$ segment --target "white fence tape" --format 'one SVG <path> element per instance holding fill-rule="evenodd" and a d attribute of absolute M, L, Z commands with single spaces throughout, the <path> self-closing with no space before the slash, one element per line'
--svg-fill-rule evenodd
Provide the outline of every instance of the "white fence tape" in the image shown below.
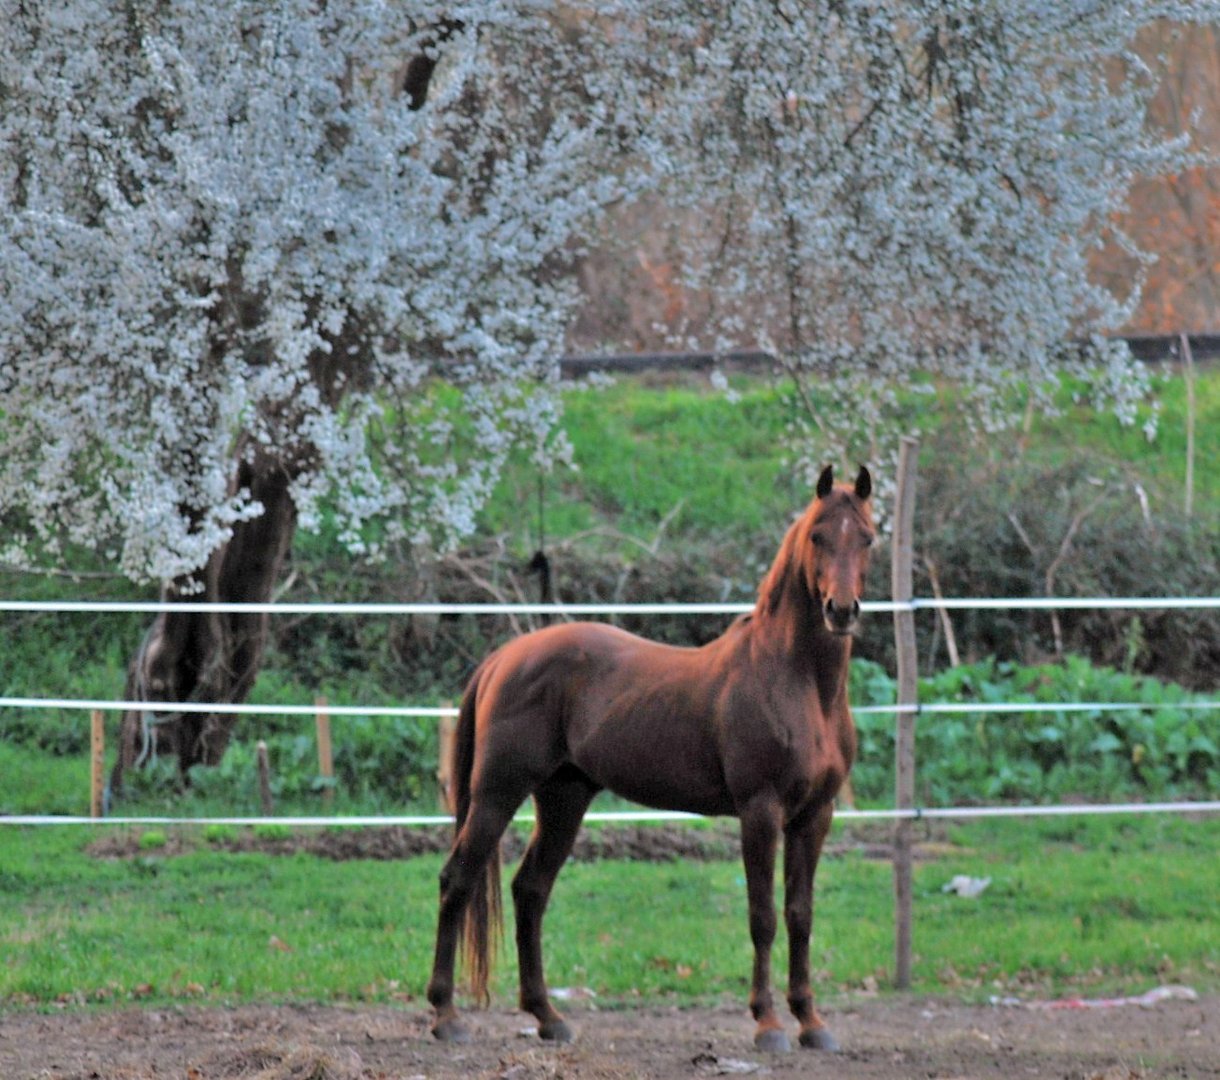
<path fill-rule="evenodd" d="M 365 615 L 369 616 L 428 615 L 572 614 L 577 615 L 650 614 L 740 614 L 753 610 L 754 605 L 745 603 L 475 603 L 299 603 L 291 602 L 235 603 L 178 601 L 0 601 L 0 612 L 115 613 L 200 613 L 298 615 Z M 865 605 L 866 610 L 893 610 L 892 606 Z"/>
<path fill-rule="evenodd" d="M 142 816 L 97 818 L 63 815 L 0 815 L 0 825 L 33 826 L 62 825 L 161 826 L 263 826 L 344 828 L 349 827 L 396 826 L 410 827 L 453 825 L 454 817 L 446 815 L 409 815 L 322 817 L 318 816 L 253 817 L 245 816 L 187 818 L 180 817 Z M 834 817 L 836 821 L 875 820 L 969 819 L 1050 816 L 1082 816 L 1161 813 L 1194 814 L 1220 813 L 1220 800 L 1195 802 L 1033 805 L 990 807 L 960 807 L 860 810 L 837 810 Z M 626 823 L 667 821 L 674 822 L 709 820 L 698 815 L 680 811 L 593 811 L 583 817 L 586 822 Z M 518 824 L 533 824 L 535 816 L 527 813 L 516 816 L 513 821 Z"/>
<path fill-rule="evenodd" d="M 332 717 L 351 716 L 389 716 L 431 718 L 456 717 L 460 711 L 453 706 L 321 705 L 139 701 L 107 699 L 0 697 L 0 708 L 52 709 L 116 711 L 148 711 L 160 715 L 178 713 L 242 715 L 313 715 L 323 711 Z M 975 714 L 979 713 L 1016 714 L 1143 711 L 1158 711 L 1164 709 L 1199 710 L 1220 710 L 1220 701 L 1144 702 L 1109 703 L 1105 702 L 1022 702 L 920 703 L 913 705 L 877 705 L 852 707 L 853 716 L 910 712 L 918 714 Z"/>
<path fill-rule="evenodd" d="M 0 612 L 95 613 L 127 613 L 196 612 L 311 615 L 330 614 L 374 615 L 457 614 L 480 615 L 518 614 L 611 615 L 675 614 L 736 615 L 754 610 L 750 603 L 641 604 L 588 604 L 272 603 L 256 604 L 144 601 L 0 601 Z M 1180 598 L 988 598 L 916 599 L 909 602 L 875 601 L 861 605 L 866 612 L 932 609 L 1083 610 L 1220 609 L 1220 597 Z M 93 818 L 62 815 L 0 815 L 0 825 L 167 825 L 171 824 L 321 826 L 333 827 L 450 825 L 452 817 L 441 815 L 319 817 L 223 817 L 201 818 L 134 817 Z M 1220 801 L 1034 806 L 918 808 L 902 810 L 846 810 L 836 813 L 838 820 L 950 818 L 961 819 L 1027 816 L 1220 812 Z M 857 715 L 913 711 L 920 714 L 1009 713 L 1219 709 L 1220 701 L 1191 701 L 1170 703 L 1036 702 L 921 703 L 913 706 L 883 705 L 854 708 Z M 458 715 L 453 707 L 307 705 L 156 702 L 156 712 L 273 715 L 310 715 L 325 710 L 331 717 L 376 715 L 438 718 Z M 153 703 L 107 699 L 0 697 L 0 708 L 148 711 Z M 624 822 L 697 820 L 699 815 L 642 810 L 589 813 L 586 821 Z M 520 822 L 533 822 L 532 814 L 513 819 Z"/>
<path fill-rule="evenodd" d="M 504 615 L 508 614 L 561 615 L 739 615 L 755 610 L 752 602 L 662 603 L 298 603 L 294 602 L 232 603 L 176 601 L 33 601 L 0 600 L 0 612 L 97 613 L 211 613 L 289 615 Z M 884 613 L 905 610 L 943 609 L 948 610 L 1114 610 L 1220 609 L 1220 597 L 1134 597 L 1118 598 L 1036 597 L 1028 598 L 917 598 L 908 602 L 866 601 L 861 604 L 863 612 Z"/>
<path fill-rule="evenodd" d="M 111 711 L 146 711 L 160 715 L 176 713 L 244 715 L 314 715 L 322 711 L 331 716 L 386 716 L 439 718 L 458 715 L 458 708 L 439 706 L 367 706 L 270 704 L 142 701 L 103 699 L 0 697 L 0 708 L 69 709 Z"/>
<path fill-rule="evenodd" d="M 919 714 L 973 714 L 977 713 L 1018 714 L 1059 713 L 1145 711 L 1155 712 L 1164 709 L 1203 710 L 1220 709 L 1220 701 L 1183 701 L 1179 702 L 1125 702 L 1119 703 L 1099 702 L 934 702 L 909 705 L 888 705 L 852 707 L 852 715 L 909 712 Z"/>

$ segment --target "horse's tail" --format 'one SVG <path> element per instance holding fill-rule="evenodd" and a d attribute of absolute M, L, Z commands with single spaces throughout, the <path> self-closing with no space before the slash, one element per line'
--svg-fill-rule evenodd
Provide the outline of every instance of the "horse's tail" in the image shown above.
<path fill-rule="evenodd" d="M 485 872 L 475 881 L 466 911 L 463 958 L 468 971 L 471 993 L 483 1005 L 489 1002 L 489 980 L 496 948 L 503 935 L 500 846 L 497 841 L 488 859 Z M 452 778 L 456 836 L 461 830 L 469 813 L 476 737 L 475 704 L 479 683 L 487 665 L 481 665 L 469 682 L 461 702 L 453 746 Z"/>

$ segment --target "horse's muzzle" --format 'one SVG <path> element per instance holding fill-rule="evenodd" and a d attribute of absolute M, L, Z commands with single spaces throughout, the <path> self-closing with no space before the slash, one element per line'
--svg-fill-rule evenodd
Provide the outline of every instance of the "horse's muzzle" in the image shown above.
<path fill-rule="evenodd" d="M 860 610 L 860 604 L 858 600 L 854 600 L 849 604 L 836 604 L 833 598 L 828 598 L 824 604 L 823 612 L 826 628 L 832 633 L 838 635 L 848 635 L 853 632 L 859 620 Z"/>

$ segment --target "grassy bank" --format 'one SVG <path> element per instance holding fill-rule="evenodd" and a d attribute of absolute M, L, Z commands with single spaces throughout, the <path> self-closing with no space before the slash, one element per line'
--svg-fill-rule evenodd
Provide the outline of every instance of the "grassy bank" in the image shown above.
<path fill-rule="evenodd" d="M 730 397 L 694 377 L 644 380 L 621 379 L 605 389 L 573 389 L 565 397 L 565 425 L 574 447 L 577 469 L 543 477 L 546 534 L 553 540 L 603 526 L 649 542 L 663 522 L 668 535 L 773 531 L 809 500 L 812 491 L 787 465 L 785 442 L 793 408 L 784 385 L 754 378 L 734 378 Z M 921 455 L 926 466 L 934 455 L 956 456 L 967 469 L 990 451 L 1011 467 L 1026 457 L 1049 467 L 1080 458 L 1118 462 L 1164 507 L 1182 506 L 1186 468 L 1186 397 L 1184 381 L 1168 368 L 1155 375 L 1155 400 L 1140 409 L 1131 426 L 1091 409 L 1080 399 L 1081 387 L 1066 383 L 1058 396 L 1059 415 L 1030 417 L 1027 431 L 990 438 L 970 434 L 952 388 L 912 400 L 912 429 L 925 433 Z M 1205 520 L 1217 520 L 1220 508 L 1220 365 L 1200 368 L 1196 384 L 1194 512 Z M 518 461 L 482 517 L 483 530 L 505 536 L 523 553 L 532 550 L 537 538 L 539 470 Z M 1156 414 L 1156 437 L 1149 439 L 1143 425 Z"/>

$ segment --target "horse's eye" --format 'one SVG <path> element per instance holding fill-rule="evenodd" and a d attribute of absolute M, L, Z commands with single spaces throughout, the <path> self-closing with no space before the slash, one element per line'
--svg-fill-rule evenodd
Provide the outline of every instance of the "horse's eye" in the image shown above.
<path fill-rule="evenodd" d="M 818 548 L 824 548 L 826 545 L 826 540 L 821 534 L 813 533 L 810 538 L 813 545 Z"/>

